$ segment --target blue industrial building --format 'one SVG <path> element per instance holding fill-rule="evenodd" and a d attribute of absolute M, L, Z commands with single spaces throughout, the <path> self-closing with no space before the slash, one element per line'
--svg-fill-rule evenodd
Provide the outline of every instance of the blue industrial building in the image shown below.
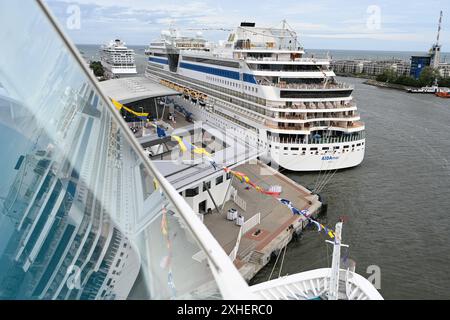
<path fill-rule="evenodd" d="M 422 56 L 411 56 L 411 62 L 410 75 L 416 79 L 419 78 L 419 77 L 421 73 L 424 68 L 431 65 L 431 56 L 429 55 L 426 55 Z"/>

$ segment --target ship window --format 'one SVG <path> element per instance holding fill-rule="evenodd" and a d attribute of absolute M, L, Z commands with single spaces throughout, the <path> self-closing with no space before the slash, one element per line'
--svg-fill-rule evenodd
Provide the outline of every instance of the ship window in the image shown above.
<path fill-rule="evenodd" d="M 199 194 L 199 188 L 197 187 L 192 189 L 187 189 L 186 192 L 186 197 L 194 197 Z"/>
<path fill-rule="evenodd" d="M 293 151 L 297 151 L 300 149 L 297 147 L 292 147 L 291 150 Z"/>
<path fill-rule="evenodd" d="M 310 148 L 310 151 L 316 151 L 319 149 L 316 147 L 312 147 L 314 148 Z"/>
<path fill-rule="evenodd" d="M 222 183 L 223 181 L 223 176 L 220 176 L 216 178 L 216 185 L 218 185 Z"/>
<path fill-rule="evenodd" d="M 208 191 L 206 190 L 211 189 L 211 182 L 209 181 L 203 184 L 203 192 Z"/>

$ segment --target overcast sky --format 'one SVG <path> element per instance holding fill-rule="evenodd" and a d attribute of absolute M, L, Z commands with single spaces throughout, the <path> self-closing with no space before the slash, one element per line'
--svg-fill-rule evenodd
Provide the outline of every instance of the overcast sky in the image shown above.
<path fill-rule="evenodd" d="M 173 25 L 180 29 L 213 28 L 233 28 L 242 21 L 253 21 L 262 26 L 281 26 L 281 22 L 284 18 L 297 32 L 305 48 L 329 49 L 413 51 L 426 51 L 435 40 L 440 9 L 444 11 L 441 41 L 444 51 L 450 51 L 450 0 L 369 1 L 363 0 L 340 1 L 318 0 L 288 0 L 282 1 L 246 0 L 60 0 L 45 0 L 74 42 L 78 44 L 101 44 L 118 37 L 131 45 L 145 45 L 158 38 L 161 30 Z M 227 38 L 227 32 L 210 30 L 202 32 L 204 36 L 211 40 L 218 40 Z M 80 13 L 79 24 L 76 20 L 78 8 Z"/>

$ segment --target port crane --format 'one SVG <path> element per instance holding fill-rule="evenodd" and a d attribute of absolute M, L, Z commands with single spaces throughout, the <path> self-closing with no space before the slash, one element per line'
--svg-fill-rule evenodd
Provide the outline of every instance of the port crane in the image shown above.
<path fill-rule="evenodd" d="M 440 35 L 442 24 L 443 11 L 441 10 L 438 24 L 438 28 L 436 40 L 435 44 L 433 44 L 431 50 L 430 48 L 430 53 L 433 57 L 432 62 L 432 67 L 436 69 L 439 65 L 440 61 L 440 56 L 441 46 L 439 42 L 440 40 Z"/>

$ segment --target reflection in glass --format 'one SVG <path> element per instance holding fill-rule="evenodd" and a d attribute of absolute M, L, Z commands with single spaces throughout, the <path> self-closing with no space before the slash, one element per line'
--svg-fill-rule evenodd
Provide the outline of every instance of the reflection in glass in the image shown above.
<path fill-rule="evenodd" d="M 54 29 L 36 1 L 0 1 L 0 37 L 4 44 L 0 56 L 0 299 L 113 299 L 221 298 L 207 258 L 192 236 L 190 229 L 156 179 L 147 169 L 122 128 L 88 78 L 80 65 Z"/>

